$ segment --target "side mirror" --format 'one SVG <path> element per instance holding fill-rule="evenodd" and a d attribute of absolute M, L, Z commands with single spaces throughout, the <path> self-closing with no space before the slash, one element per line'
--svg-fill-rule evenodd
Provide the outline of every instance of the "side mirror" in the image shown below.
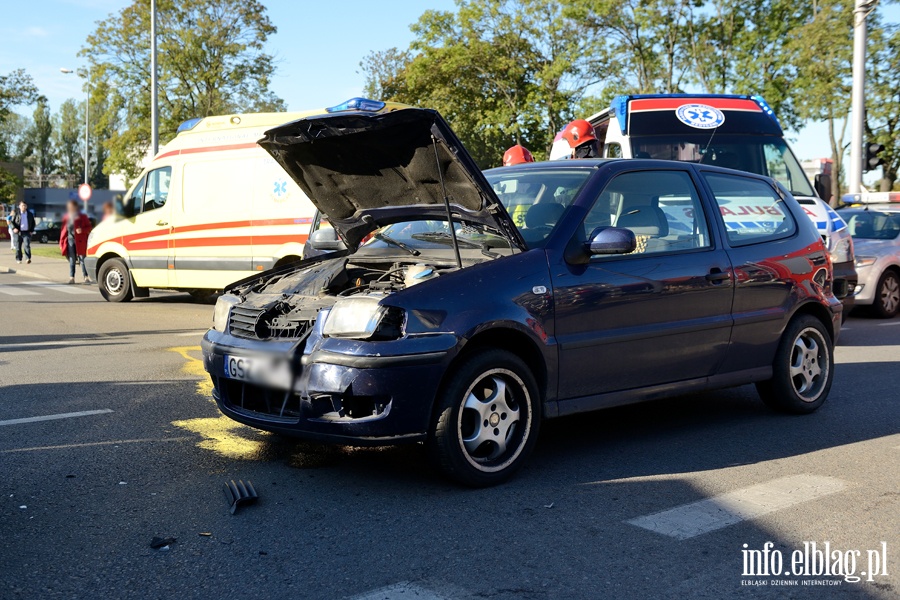
<path fill-rule="evenodd" d="M 345 245 L 338 237 L 336 231 L 332 228 L 328 227 L 317 230 L 310 235 L 309 240 L 309 244 L 314 250 L 323 251 L 338 251 L 346 249 Z"/>
<path fill-rule="evenodd" d="M 114 198 L 114 209 L 116 214 L 121 216 L 125 218 L 129 218 L 132 216 L 131 211 L 132 207 L 131 203 L 125 204 L 123 198 L 122 194 L 117 194 Z"/>
<path fill-rule="evenodd" d="M 627 254 L 633 252 L 636 248 L 636 239 L 634 233 L 629 229 L 613 227 L 598 227 L 592 232 L 589 240 L 585 245 L 589 254 L 596 255 Z"/>

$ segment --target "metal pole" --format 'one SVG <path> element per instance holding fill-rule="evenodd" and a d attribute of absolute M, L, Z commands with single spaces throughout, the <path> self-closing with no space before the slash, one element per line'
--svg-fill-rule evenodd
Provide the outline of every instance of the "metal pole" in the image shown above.
<path fill-rule="evenodd" d="M 91 72 L 90 67 L 88 67 L 87 74 L 86 96 L 85 111 L 85 153 L 84 176 L 84 183 L 89 184 L 89 123 L 89 108 L 91 84 Z"/>
<path fill-rule="evenodd" d="M 867 36 L 866 19 L 870 4 L 870 0 L 856 0 L 854 12 L 854 36 L 851 105 L 851 129 L 850 162 L 848 177 L 848 187 L 851 194 L 860 192 L 862 184 L 862 164 L 863 136 L 865 117 L 865 86 L 866 40 Z"/>
<path fill-rule="evenodd" d="M 151 0 L 151 107 L 151 146 L 152 156 L 157 155 L 159 143 L 158 134 L 158 91 L 157 68 L 157 48 L 156 29 L 157 13 L 156 0 Z"/>

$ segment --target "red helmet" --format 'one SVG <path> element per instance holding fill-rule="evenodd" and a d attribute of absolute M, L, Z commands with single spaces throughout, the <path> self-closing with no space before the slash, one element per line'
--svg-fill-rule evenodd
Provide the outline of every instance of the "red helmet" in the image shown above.
<path fill-rule="evenodd" d="M 510 166 L 530 162 L 534 162 L 533 156 L 529 150 L 523 146 L 519 145 L 514 145 L 505 152 L 503 158 L 503 166 Z"/>
<path fill-rule="evenodd" d="M 588 121 L 581 119 L 576 119 L 568 124 L 564 129 L 561 136 L 566 140 L 571 148 L 576 148 L 588 142 L 596 142 L 597 138 L 595 136 L 594 130 L 592 126 Z"/>

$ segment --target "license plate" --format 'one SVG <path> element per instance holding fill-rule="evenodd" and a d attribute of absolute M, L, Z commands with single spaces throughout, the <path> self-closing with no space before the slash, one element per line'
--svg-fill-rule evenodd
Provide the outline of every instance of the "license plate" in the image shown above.
<path fill-rule="evenodd" d="M 255 361 L 249 358 L 226 355 L 224 357 L 224 375 L 229 378 L 245 381 L 253 381 Z"/>

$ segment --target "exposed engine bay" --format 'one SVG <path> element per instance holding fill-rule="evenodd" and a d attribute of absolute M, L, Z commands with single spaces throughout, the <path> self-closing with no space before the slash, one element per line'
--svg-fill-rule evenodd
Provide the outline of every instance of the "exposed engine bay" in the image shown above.
<path fill-rule="evenodd" d="M 459 269 L 455 264 L 424 263 L 418 260 L 398 261 L 355 256 L 328 259 L 297 270 L 273 274 L 236 286 L 227 293 L 235 296 L 228 321 L 228 331 L 235 336 L 252 339 L 304 339 L 310 334 L 322 309 L 330 309 L 343 298 L 355 298 L 375 303 L 391 294 Z M 387 317 L 382 326 L 402 328 L 402 323 L 391 323 Z"/>

